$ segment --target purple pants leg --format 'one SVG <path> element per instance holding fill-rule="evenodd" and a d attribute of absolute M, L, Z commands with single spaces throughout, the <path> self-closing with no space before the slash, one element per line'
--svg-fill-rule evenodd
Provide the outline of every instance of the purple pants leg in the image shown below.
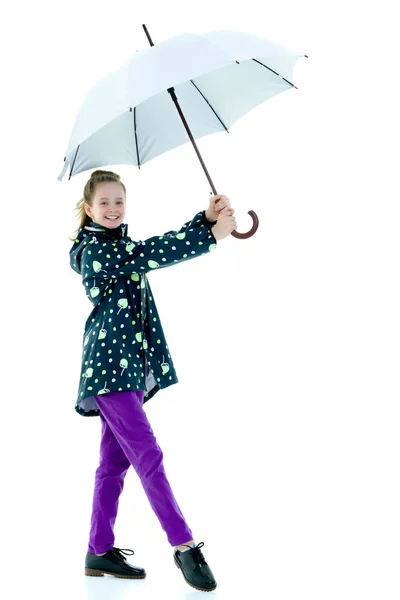
<path fill-rule="evenodd" d="M 140 390 L 110 392 L 95 396 L 100 412 L 102 431 L 100 450 L 100 462 L 96 472 L 88 552 L 102 554 L 114 547 L 114 535 L 113 531 L 118 509 L 119 497 L 122 491 L 127 470 L 131 464 L 139 477 L 147 497 L 167 536 L 169 542 L 173 547 L 185 543 L 194 538 L 175 499 L 163 466 L 163 453 L 157 442 L 143 406 L 144 391 Z"/>

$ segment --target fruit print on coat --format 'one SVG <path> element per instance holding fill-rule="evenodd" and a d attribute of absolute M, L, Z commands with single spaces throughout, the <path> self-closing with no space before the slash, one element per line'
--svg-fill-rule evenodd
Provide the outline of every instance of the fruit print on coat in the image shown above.
<path fill-rule="evenodd" d="M 177 383 L 178 379 L 146 273 L 176 264 L 209 253 L 217 247 L 217 242 L 210 228 L 217 222 L 209 222 L 205 216 L 205 211 L 200 211 L 178 231 L 172 231 L 140 241 L 133 241 L 128 235 L 128 225 L 123 223 L 113 230 L 93 222 L 79 229 L 76 240 L 70 250 L 70 264 L 72 269 L 81 275 L 84 288 L 93 308 L 85 323 L 82 348 L 81 372 L 75 406 L 76 412 L 83 416 L 99 416 L 100 412 L 95 399 L 96 395 L 119 390 L 140 389 L 145 391 L 144 402 L 152 398 L 159 390 Z"/>

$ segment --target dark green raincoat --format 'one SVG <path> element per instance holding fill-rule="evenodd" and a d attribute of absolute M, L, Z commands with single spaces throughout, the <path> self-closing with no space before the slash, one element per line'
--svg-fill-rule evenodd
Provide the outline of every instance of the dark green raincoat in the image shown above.
<path fill-rule="evenodd" d="M 145 391 L 144 402 L 148 401 L 160 390 L 178 382 L 175 370 L 146 273 L 182 262 L 210 252 L 216 248 L 217 241 L 210 229 L 217 221 L 209 222 L 204 211 L 200 211 L 178 231 L 172 231 L 140 241 L 133 241 L 128 235 L 128 225 L 123 223 L 114 229 L 105 227 L 93 222 L 79 229 L 76 240 L 70 251 L 70 266 L 80 275 L 87 295 L 93 306 L 84 328 L 83 339 L 82 364 L 75 409 L 81 416 L 99 416 L 100 412 L 94 396 L 112 391 L 141 389 Z"/>

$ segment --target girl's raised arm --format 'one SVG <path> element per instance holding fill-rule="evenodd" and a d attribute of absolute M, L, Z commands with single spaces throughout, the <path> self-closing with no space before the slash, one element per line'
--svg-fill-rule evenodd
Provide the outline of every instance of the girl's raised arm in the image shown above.
<path fill-rule="evenodd" d="M 133 242 L 122 244 L 109 241 L 106 245 L 96 244 L 87 236 L 87 244 L 82 252 L 81 261 L 82 268 L 81 272 L 84 279 L 101 279 L 122 277 L 136 273 L 147 272 L 170 266 L 208 253 L 217 247 L 217 241 L 210 228 L 215 224 L 206 220 L 205 211 L 200 211 L 189 221 L 184 224 L 179 231 L 169 231 L 161 235 L 151 237 L 143 241 Z"/>

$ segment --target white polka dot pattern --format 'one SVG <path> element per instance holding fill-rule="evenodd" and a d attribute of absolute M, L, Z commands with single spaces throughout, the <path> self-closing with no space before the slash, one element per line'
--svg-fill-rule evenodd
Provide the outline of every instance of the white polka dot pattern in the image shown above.
<path fill-rule="evenodd" d="M 215 222 L 209 222 L 205 216 L 205 211 L 200 211 L 178 231 L 172 231 L 140 241 L 134 241 L 127 235 L 128 225 L 124 223 L 113 229 L 94 223 L 79 229 L 77 237 L 70 251 L 70 265 L 81 277 L 86 294 L 93 305 L 93 309 L 86 321 L 83 335 L 82 364 L 75 409 L 81 416 L 99 416 L 100 412 L 94 396 L 117 390 L 141 389 L 145 391 L 144 403 L 153 397 L 159 390 L 179 382 L 175 370 L 146 273 L 209 253 L 218 246 L 211 229 Z"/>

